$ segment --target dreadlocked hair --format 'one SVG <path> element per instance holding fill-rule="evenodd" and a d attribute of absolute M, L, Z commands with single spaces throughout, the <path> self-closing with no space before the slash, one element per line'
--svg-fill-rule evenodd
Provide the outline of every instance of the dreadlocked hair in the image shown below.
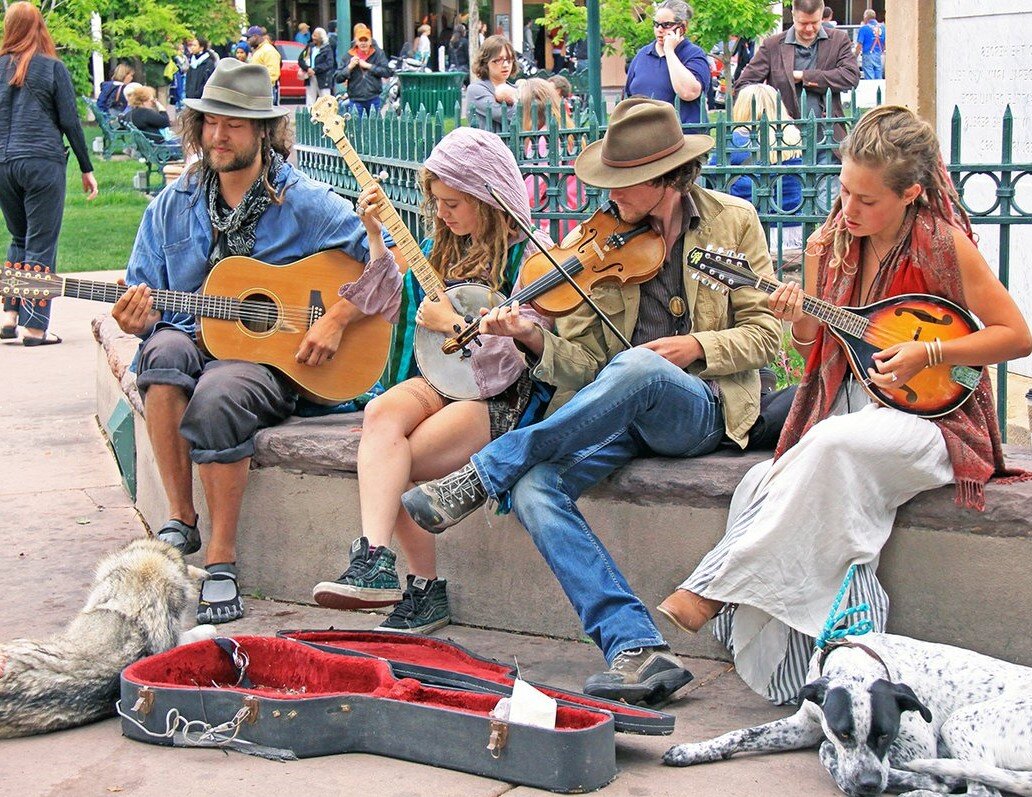
<path fill-rule="evenodd" d="M 272 161 L 272 152 L 278 153 L 283 159 L 287 158 L 293 145 L 293 141 L 287 116 L 268 119 L 249 119 L 254 129 L 261 137 L 262 180 L 268 195 L 275 204 L 283 204 L 286 187 L 279 191 L 273 186 Z M 184 151 L 201 152 L 201 146 L 204 121 L 204 113 L 186 107 L 180 114 L 177 121 Z M 187 173 L 200 175 L 204 169 L 203 160 L 197 160 L 187 168 Z"/>
<path fill-rule="evenodd" d="M 909 109 L 901 106 L 881 106 L 866 113 L 842 142 L 840 150 L 843 161 L 847 159 L 864 166 L 884 169 L 883 177 L 885 185 L 899 196 L 914 183 L 920 184 L 922 192 L 915 201 L 915 209 L 928 209 L 936 217 L 972 236 L 970 220 L 962 206 L 942 158 L 938 139 L 931 125 L 918 117 Z M 830 245 L 833 251 L 828 268 L 837 268 L 843 265 L 854 238 L 845 225 L 841 196 L 832 205 L 828 219 L 808 244 L 808 254 L 818 255 Z"/>
<path fill-rule="evenodd" d="M 465 193 L 475 205 L 477 213 L 475 230 L 471 235 L 459 236 L 452 232 L 436 214 L 437 202 L 431 190 L 432 183 L 440 178 L 425 167 L 420 171 L 420 181 L 425 199 L 422 206 L 426 227 L 433 230 L 433 245 L 429 258 L 430 265 L 442 279 L 469 281 L 474 280 L 486 282 L 493 290 L 501 290 L 508 259 L 509 243 L 517 228 L 504 211 Z"/>

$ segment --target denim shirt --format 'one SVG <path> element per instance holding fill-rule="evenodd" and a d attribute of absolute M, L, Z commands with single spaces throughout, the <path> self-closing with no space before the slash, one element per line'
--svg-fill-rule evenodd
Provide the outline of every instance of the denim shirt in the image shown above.
<path fill-rule="evenodd" d="M 128 263 L 126 281 L 128 285 L 145 284 L 152 288 L 191 292 L 197 292 L 208 274 L 207 259 L 212 243 L 212 230 L 203 186 L 196 176 L 184 173 L 173 185 L 163 190 L 145 211 Z M 280 170 L 275 183 L 277 189 L 287 186 L 282 205 L 271 204 L 258 221 L 255 246 L 250 256 L 271 265 L 284 265 L 320 251 L 337 248 L 361 264 L 369 260 L 369 251 L 366 233 L 350 203 L 327 186 L 316 182 L 286 163 Z M 195 320 L 192 314 L 166 311 L 154 330 L 170 326 L 194 335 Z"/>

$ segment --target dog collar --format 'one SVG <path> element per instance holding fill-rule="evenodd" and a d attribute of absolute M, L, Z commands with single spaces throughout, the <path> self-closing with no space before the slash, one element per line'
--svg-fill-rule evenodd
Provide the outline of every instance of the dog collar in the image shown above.
<path fill-rule="evenodd" d="M 894 682 L 891 672 L 884 660 L 878 653 L 871 648 L 863 644 L 845 640 L 830 642 L 823 648 L 819 651 L 818 664 L 819 675 L 823 675 L 823 669 L 827 659 L 833 651 L 839 648 L 852 648 L 859 649 L 878 662 L 886 672 L 887 677 L 890 682 Z"/>

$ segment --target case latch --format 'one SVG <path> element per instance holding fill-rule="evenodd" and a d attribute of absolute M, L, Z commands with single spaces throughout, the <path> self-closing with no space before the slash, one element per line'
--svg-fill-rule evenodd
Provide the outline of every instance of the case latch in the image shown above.
<path fill-rule="evenodd" d="M 259 718 L 259 698 L 250 694 L 243 699 L 243 705 L 246 710 L 243 720 L 249 724 L 255 724 Z"/>
<path fill-rule="evenodd" d="M 496 759 L 500 758 L 501 752 L 507 742 L 508 724 L 496 719 L 491 721 L 491 731 L 488 744 L 486 749 L 490 752 L 491 756 Z"/>
<path fill-rule="evenodd" d="M 145 686 L 139 689 L 138 698 L 133 707 L 132 711 L 137 713 L 142 716 L 147 716 L 152 710 L 155 698 L 153 690 Z"/>

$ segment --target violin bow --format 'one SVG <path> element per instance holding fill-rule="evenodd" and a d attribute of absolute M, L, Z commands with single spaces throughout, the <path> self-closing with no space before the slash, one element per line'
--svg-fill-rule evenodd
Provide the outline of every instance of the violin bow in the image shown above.
<path fill-rule="evenodd" d="M 631 344 L 611 320 L 596 304 L 559 262 L 554 258 L 550 252 L 539 248 L 549 262 L 574 289 L 585 303 L 594 311 L 601 321 L 628 350 L 632 348 Z M 490 194 L 503 210 L 509 215 L 519 228 L 533 242 L 533 232 L 506 203 L 492 186 L 485 183 L 485 186 Z"/>

